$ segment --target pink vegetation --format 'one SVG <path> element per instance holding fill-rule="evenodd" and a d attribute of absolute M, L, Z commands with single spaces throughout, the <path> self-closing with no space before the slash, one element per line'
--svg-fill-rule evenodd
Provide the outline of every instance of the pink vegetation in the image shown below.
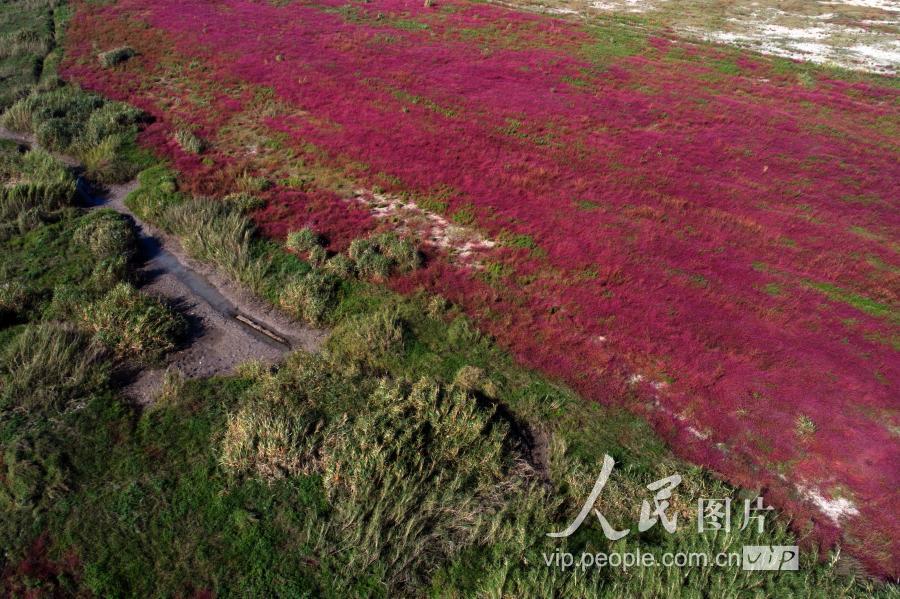
<path fill-rule="evenodd" d="M 745 57 L 729 64 L 727 54 L 677 41 L 626 39 L 615 26 L 593 34 L 568 22 L 453 1 L 430 8 L 397 0 L 345 5 L 337 0 L 273 4 L 247 1 L 124 0 L 113 7 L 83 7 L 73 28 L 67 75 L 85 86 L 137 104 L 161 119 L 145 133 L 146 141 L 170 157 L 196 190 L 217 194 L 246 164 L 222 128 L 254 106 L 256 92 L 267 87 L 288 111 L 261 115 L 257 121 L 297 157 L 351 174 L 357 183 L 428 196 L 442 189 L 447 214 L 467 214 L 488 238 L 529 240 L 484 257 L 498 267 L 478 272 L 435 259 L 428 268 L 394 284 L 403 291 L 425 286 L 458 302 L 521 361 L 566 381 L 590 399 L 623 403 L 649 417 L 682 455 L 717 469 L 736 483 L 766 489 L 770 498 L 792 512 L 800 526 L 812 520 L 820 539 L 831 543 L 842 528 L 847 545 L 879 572 L 896 575 L 898 475 L 898 291 L 900 287 L 897 135 L 899 92 L 888 87 L 821 80 L 808 89 L 762 60 Z M 273 236 L 310 221 L 330 235 L 337 247 L 373 224 L 370 218 L 331 192 L 276 188 L 260 221 Z M 169 139 L 176 119 L 190 119 L 214 145 L 207 163 L 180 153 Z M 107 44 L 132 43 L 142 54 L 120 70 L 101 70 L 94 57 L 96 35 Z M 827 500 L 848 499 L 852 508 L 830 517 L 810 503 L 810 488 Z M 172 72 L 175 64 L 187 80 L 147 76 Z"/>

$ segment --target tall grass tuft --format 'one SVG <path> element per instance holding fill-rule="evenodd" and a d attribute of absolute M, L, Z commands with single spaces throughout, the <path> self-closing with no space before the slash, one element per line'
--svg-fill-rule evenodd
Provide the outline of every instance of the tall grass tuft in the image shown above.
<path fill-rule="evenodd" d="M 315 324 L 320 324 L 325 321 L 331 309 L 335 306 L 337 298 L 337 291 L 340 281 L 335 274 L 316 269 L 309 272 L 300 279 L 289 284 L 282 292 L 279 299 L 281 307 L 298 317 Z"/>
<path fill-rule="evenodd" d="M 21 333 L 13 339 L 0 356 L 0 377 L 4 382 L 0 391 L 0 401 L 3 407 L 57 413 L 75 409 L 81 405 L 78 400 L 94 389 L 104 384 L 108 376 L 108 369 L 103 359 L 106 350 L 82 333 L 66 325 L 49 322 L 27 325 Z"/>
<path fill-rule="evenodd" d="M 386 278 L 393 272 L 408 272 L 419 268 L 422 262 L 420 253 L 410 241 L 401 238 L 390 232 L 386 232 L 363 239 L 356 239 L 350 244 L 349 255 L 361 275 L 378 279 Z"/>
<path fill-rule="evenodd" d="M 334 330 L 328 341 L 328 351 L 338 359 L 365 366 L 372 370 L 379 371 L 387 368 L 398 360 L 403 355 L 408 337 L 408 325 L 395 307 L 385 306 L 374 312 L 350 318 L 338 325 Z"/>
<path fill-rule="evenodd" d="M 267 269 L 267 261 L 254 256 L 252 242 L 256 233 L 255 227 L 247 217 L 226 203 L 200 199 L 192 199 L 179 204 L 170 205 L 162 215 L 161 220 L 165 226 L 179 237 L 184 248 L 195 258 L 213 263 L 236 281 L 257 292 L 263 289 L 264 275 Z"/>
<path fill-rule="evenodd" d="M 176 131 L 175 138 L 182 150 L 189 154 L 199 154 L 203 152 L 205 148 L 205 142 L 191 131 L 187 129 L 180 129 Z"/>
<path fill-rule="evenodd" d="M 163 355 L 173 349 L 186 330 L 186 322 L 181 316 L 169 309 L 154 298 L 140 292 L 127 283 L 119 283 L 99 300 L 84 306 L 80 313 L 82 325 L 93 333 L 96 339 L 107 347 L 120 359 L 131 358 L 150 363 L 158 361 Z"/>
<path fill-rule="evenodd" d="M 110 68 L 126 61 L 136 55 L 134 50 L 127 46 L 123 46 L 99 53 L 98 55 L 98 59 L 101 65 L 105 68 Z"/>

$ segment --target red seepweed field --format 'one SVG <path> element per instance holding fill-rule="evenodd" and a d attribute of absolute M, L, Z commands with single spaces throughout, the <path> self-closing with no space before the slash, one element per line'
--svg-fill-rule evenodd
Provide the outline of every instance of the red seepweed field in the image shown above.
<path fill-rule="evenodd" d="M 425 268 L 390 282 L 397 290 L 437 292 L 460 305 L 520 361 L 563 380 L 590 400 L 623 404 L 650 419 L 680 454 L 756 490 L 792 514 L 796 528 L 827 544 L 839 539 L 874 572 L 896 576 L 898 545 L 900 334 L 900 159 L 900 95 L 894 79 L 857 77 L 855 82 L 781 62 L 649 35 L 612 22 L 593 27 L 484 5 L 440 0 L 432 6 L 398 0 L 269 2 L 244 0 L 125 0 L 111 7 L 79 3 L 64 75 L 88 89 L 133 103 L 156 117 L 141 139 L 171 160 L 193 192 L 220 197 L 253 175 L 275 182 L 255 220 L 275 238 L 307 225 L 326 235 L 334 251 L 368 230 L 398 226 L 419 237 L 430 257 Z M 127 43 L 138 55 L 117 68 L 102 69 L 96 53 Z M 202 156 L 181 151 L 173 132 L 188 127 L 209 144 Z"/>

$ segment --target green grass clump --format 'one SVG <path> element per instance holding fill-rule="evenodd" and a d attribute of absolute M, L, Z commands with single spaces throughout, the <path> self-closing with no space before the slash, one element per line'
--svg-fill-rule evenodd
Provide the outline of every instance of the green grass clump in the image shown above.
<path fill-rule="evenodd" d="M 267 266 L 264 260 L 259 260 L 254 251 L 255 225 L 243 214 L 226 203 L 210 200 L 192 199 L 182 203 L 169 205 L 161 219 L 169 230 L 178 235 L 184 248 L 195 258 L 212 263 L 233 279 L 253 291 L 259 292 L 263 286 L 263 281 Z"/>
<path fill-rule="evenodd" d="M 74 199 L 76 188 L 75 178 L 71 173 L 58 159 L 41 150 L 34 150 L 17 157 L 12 168 L 17 168 L 14 180 L 0 188 L 0 221 L 8 221 L 33 209 L 42 214 L 70 204 Z"/>
<path fill-rule="evenodd" d="M 354 264 L 348 257 L 343 254 L 336 254 L 325 261 L 323 267 L 325 270 L 334 274 L 342 279 L 350 279 L 354 274 Z"/>
<path fill-rule="evenodd" d="M 100 299 L 84 307 L 81 313 L 81 324 L 94 335 L 95 339 L 110 349 L 118 359 L 129 358 L 150 363 L 159 361 L 163 355 L 174 349 L 187 329 L 187 324 L 183 317 L 169 309 L 158 300 L 140 292 L 127 283 L 119 283 Z"/>
<path fill-rule="evenodd" d="M 177 181 L 174 172 L 162 165 L 156 165 L 140 172 L 137 176 L 139 186 L 126 197 L 125 203 L 139 218 L 165 227 L 164 218 L 170 207 L 176 206 L 185 200 L 184 196 L 178 192 Z"/>
<path fill-rule="evenodd" d="M 244 192 L 238 192 L 227 195 L 223 200 L 227 203 L 231 204 L 235 209 L 244 214 L 248 214 L 265 207 L 266 203 L 263 199 L 251 194 Z"/>
<path fill-rule="evenodd" d="M 70 326 L 52 322 L 27 325 L 0 354 L 0 378 L 4 383 L 0 392 L 0 409 L 18 408 L 52 414 L 78 408 L 78 399 L 83 397 L 85 390 L 101 384 L 109 373 L 103 362 L 104 350 L 81 332 Z"/>
<path fill-rule="evenodd" d="M 290 313 L 313 324 L 322 324 L 336 304 L 339 280 L 335 275 L 321 270 L 316 269 L 311 271 L 286 287 L 280 296 L 280 306 Z"/>
<path fill-rule="evenodd" d="M 175 135 L 175 139 L 182 150 L 189 154 L 201 154 L 205 148 L 205 143 L 196 135 L 191 131 L 187 129 L 178 129 Z"/>
<path fill-rule="evenodd" d="M 408 324 L 396 307 L 385 306 L 375 311 L 348 318 L 334 329 L 328 341 L 328 351 L 350 363 L 362 364 L 374 371 L 382 371 L 398 361 L 405 351 L 408 338 Z"/>
<path fill-rule="evenodd" d="M 121 257 L 129 261 L 133 256 L 136 246 L 136 240 L 133 229 L 121 215 L 109 209 L 105 209 L 93 213 L 86 217 L 73 237 L 74 241 L 85 246 L 100 260 Z"/>
<path fill-rule="evenodd" d="M 105 68 L 110 68 L 126 61 L 136 55 L 134 50 L 127 46 L 122 46 L 98 54 L 98 59 L 101 65 Z"/>
<path fill-rule="evenodd" d="M 289 232 L 286 238 L 285 245 L 288 249 L 297 252 L 307 252 L 320 245 L 321 241 L 318 235 L 310 227 L 305 227 L 300 230 Z"/>
<path fill-rule="evenodd" d="M 229 416 L 222 443 L 220 463 L 225 470 L 235 476 L 256 476 L 268 482 L 283 478 L 312 472 L 315 459 L 311 439 L 316 420 L 310 418 L 310 411 L 301 409 L 296 401 L 287 401 L 277 393 L 262 393 L 260 397 L 251 401 Z"/>
<path fill-rule="evenodd" d="M 44 92 L 36 91 L 10 107 L 2 117 L 2 124 L 13 131 L 33 134 L 40 147 L 72 155 L 84 164 L 87 175 L 97 181 L 108 183 L 122 182 L 134 176 L 147 162 L 148 154 L 136 147 L 137 126 L 144 118 L 143 112 L 121 103 L 108 101 L 69 85 Z"/>
<path fill-rule="evenodd" d="M 349 255 L 353 261 L 358 272 L 365 277 L 370 277 L 378 279 L 385 278 L 394 272 L 405 273 L 421 267 L 421 256 L 416 248 L 410 241 L 401 238 L 390 232 L 386 232 L 363 239 L 356 239 L 350 244 Z"/>

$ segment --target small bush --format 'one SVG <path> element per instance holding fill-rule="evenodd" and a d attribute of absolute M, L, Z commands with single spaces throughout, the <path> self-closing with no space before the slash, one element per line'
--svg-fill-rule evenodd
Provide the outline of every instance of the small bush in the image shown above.
<path fill-rule="evenodd" d="M 101 299 L 86 306 L 81 313 L 82 323 L 95 334 L 95 338 L 111 349 L 118 358 L 130 357 L 146 362 L 156 362 L 166 353 L 172 350 L 187 328 L 183 317 L 173 312 L 157 300 L 141 293 L 127 283 L 119 283 Z"/>
<path fill-rule="evenodd" d="M 289 250 L 297 252 L 308 252 L 320 244 L 320 238 L 309 226 L 302 229 L 288 233 L 285 244 Z"/>
<path fill-rule="evenodd" d="M 322 323 L 336 302 L 336 293 L 339 281 L 334 275 L 320 270 L 312 270 L 301 279 L 287 286 L 282 293 L 279 299 L 280 306 L 296 316 L 315 324 Z"/>
<path fill-rule="evenodd" d="M 364 239 L 357 239 L 352 242 L 349 249 L 349 256 L 355 263 L 356 267 L 360 274 L 367 277 L 384 278 L 388 276 L 393 272 L 408 272 L 421 266 L 421 256 L 413 244 L 407 240 L 402 239 L 391 233 L 383 233 Z"/>
<path fill-rule="evenodd" d="M 91 214 L 73 235 L 73 241 L 85 246 L 100 260 L 119 257 L 126 261 L 132 258 L 136 249 L 136 240 L 133 230 L 123 216 L 111 210 L 103 210 Z"/>
<path fill-rule="evenodd" d="M 346 256 L 342 254 L 336 254 L 326 261 L 324 265 L 325 270 L 344 280 L 354 275 L 354 266 L 352 261 Z"/>
<path fill-rule="evenodd" d="M 109 68 L 126 61 L 136 55 L 135 51 L 131 48 L 127 46 L 123 46 L 102 52 L 98 55 L 98 59 L 101 65 L 105 68 Z"/>
<path fill-rule="evenodd" d="M 183 151 L 189 154 L 199 154 L 203 152 L 205 148 L 205 143 L 191 131 L 186 129 L 179 129 L 175 135 L 176 141 Z"/>

